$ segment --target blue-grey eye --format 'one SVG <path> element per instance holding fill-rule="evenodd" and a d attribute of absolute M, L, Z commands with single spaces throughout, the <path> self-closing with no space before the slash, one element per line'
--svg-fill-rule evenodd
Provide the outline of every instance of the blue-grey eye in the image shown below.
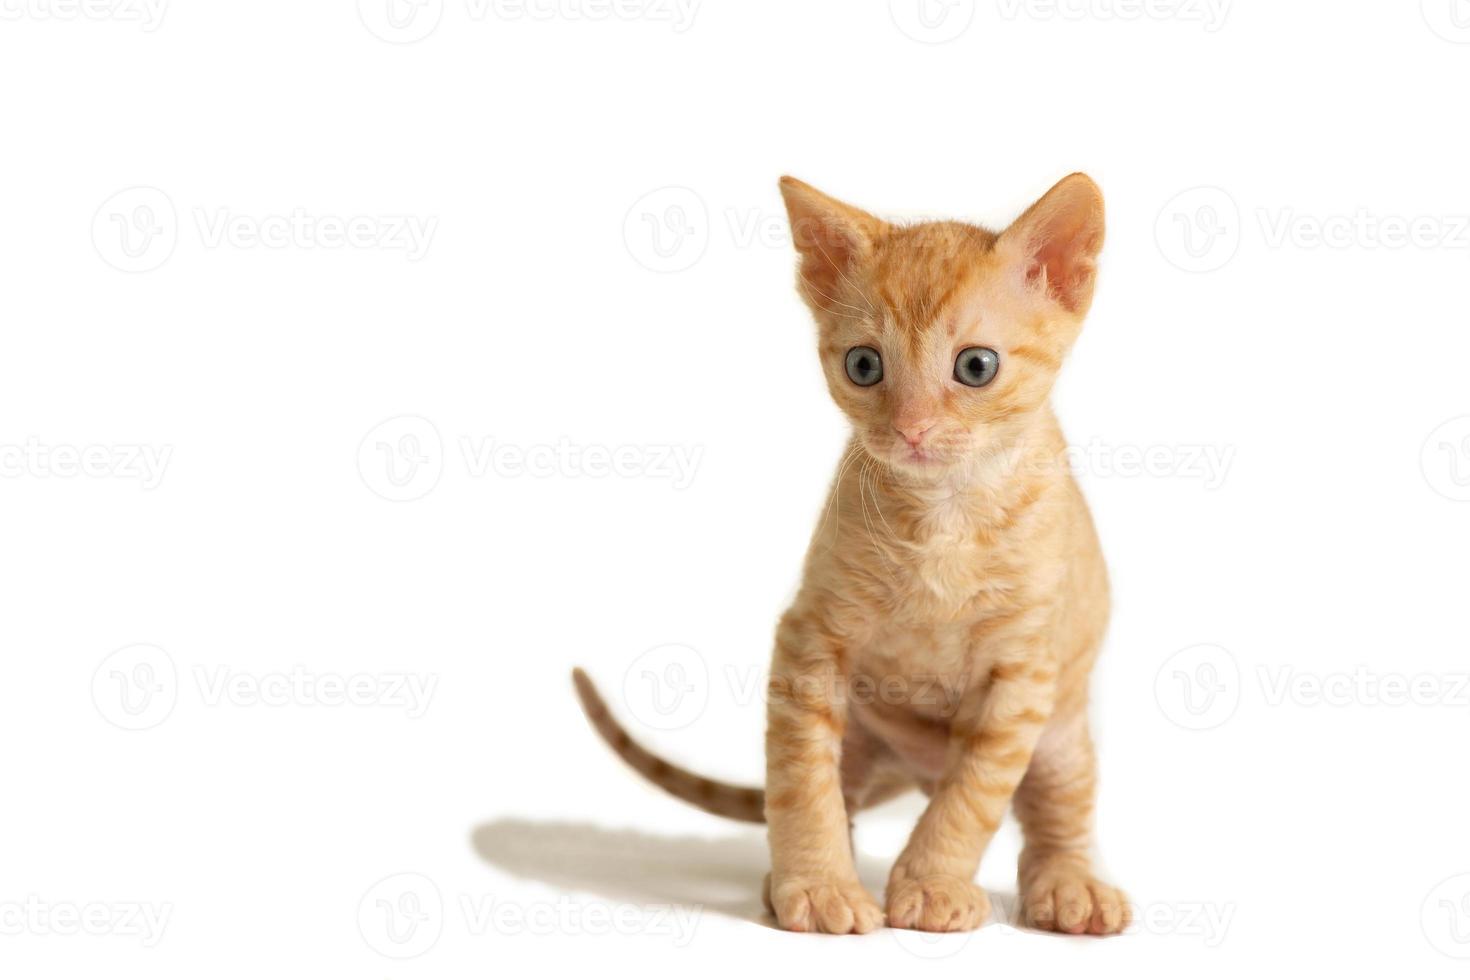
<path fill-rule="evenodd" d="M 845 369 L 850 380 L 855 384 L 862 387 L 872 386 L 883 379 L 883 370 L 881 357 L 877 350 L 864 346 L 857 346 L 848 351 L 845 360 Z"/>
<path fill-rule="evenodd" d="M 960 352 L 955 363 L 954 376 L 959 382 L 972 387 L 982 387 L 990 383 L 998 373 L 999 359 L 997 352 L 987 347 L 971 347 Z"/>

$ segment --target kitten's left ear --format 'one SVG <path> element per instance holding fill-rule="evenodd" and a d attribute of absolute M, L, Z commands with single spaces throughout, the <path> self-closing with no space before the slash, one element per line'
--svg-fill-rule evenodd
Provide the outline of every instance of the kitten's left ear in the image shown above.
<path fill-rule="evenodd" d="M 1096 273 L 1096 260 L 1104 241 L 1104 205 L 1100 187 L 1085 174 L 1074 173 L 1060 181 L 1001 234 L 995 249 L 1009 254 L 1027 284 L 1059 305 L 1068 313 L 1080 317 L 1091 304 Z"/>

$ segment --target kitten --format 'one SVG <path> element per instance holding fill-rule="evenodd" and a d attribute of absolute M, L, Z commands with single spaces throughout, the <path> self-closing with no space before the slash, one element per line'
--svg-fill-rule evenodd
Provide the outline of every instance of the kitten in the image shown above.
<path fill-rule="evenodd" d="M 1090 305 L 1104 230 L 1102 193 L 1086 175 L 1064 178 L 1001 234 L 957 221 L 893 225 L 787 177 L 780 182 L 799 256 L 798 289 L 814 315 L 827 386 L 854 429 L 806 560 L 801 590 L 777 629 L 768 700 L 765 792 L 714 783 L 657 758 L 629 740 L 580 669 L 573 678 L 591 722 L 622 758 L 673 795 L 719 815 L 768 823 L 772 863 L 764 900 L 783 929 L 858 934 L 889 925 L 933 931 L 975 930 L 989 917 L 989 900 L 972 879 L 1008 804 L 1014 807 L 1026 839 L 1019 865 L 1020 902 L 1028 925 L 1070 933 L 1116 934 L 1130 921 L 1124 894 L 1095 877 L 1089 853 L 1096 768 L 1087 719 L 1087 683 L 1110 611 L 1106 570 L 1087 507 L 1065 463 L 1066 444 L 1049 404 L 1049 391 Z M 858 883 L 850 841 L 850 815 L 916 786 L 930 799 L 890 875 L 883 907 Z"/>

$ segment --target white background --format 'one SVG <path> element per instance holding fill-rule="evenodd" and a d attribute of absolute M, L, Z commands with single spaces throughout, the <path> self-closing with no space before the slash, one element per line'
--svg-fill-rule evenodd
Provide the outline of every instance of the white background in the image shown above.
<path fill-rule="evenodd" d="M 1465 602 L 1470 486 L 1464 94 L 1470 77 L 1470 7 L 1461 0 L 1392 3 L 950 2 L 742 2 L 499 5 L 435 0 L 391 23 L 384 2 L 128 3 L 2 2 L 4 315 L 0 347 L 0 590 L 5 628 L 0 710 L 8 784 L 0 846 L 0 971 L 13 977 L 747 975 L 751 970 L 1105 971 L 1172 978 L 1343 966 L 1418 977 L 1462 975 L 1470 949 Z M 1092 173 L 1109 200 L 1109 239 L 1096 306 L 1056 395 L 1115 576 L 1116 616 L 1095 680 L 1102 858 L 1139 906 L 1141 926 L 1117 940 L 1062 939 L 998 925 L 936 942 L 891 930 L 856 939 L 782 935 L 759 916 L 762 833 L 694 812 L 640 784 L 594 737 L 574 706 L 566 671 L 585 664 L 638 735 L 715 776 L 756 783 L 762 775 L 760 673 L 845 434 L 821 384 L 775 185 L 785 171 L 889 217 L 957 216 L 1000 226 L 1069 171 Z M 864 875 L 879 888 L 920 804 L 908 799 L 859 824 Z M 1006 829 L 979 873 L 999 905 L 1014 901 L 1015 831 Z M 646 670 L 690 694 L 670 716 L 648 697 Z"/>

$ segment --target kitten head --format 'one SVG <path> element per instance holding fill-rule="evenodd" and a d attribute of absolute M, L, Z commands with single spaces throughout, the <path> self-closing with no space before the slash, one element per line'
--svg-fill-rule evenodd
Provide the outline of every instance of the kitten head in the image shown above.
<path fill-rule="evenodd" d="M 1097 257 L 1104 238 L 1103 200 L 1096 183 L 1080 172 L 1062 180 L 1000 234 L 957 221 L 894 225 L 827 196 L 792 177 L 782 178 L 781 185 L 800 262 L 797 286 L 818 324 L 820 356 L 830 392 L 870 455 L 899 471 L 931 476 L 959 470 L 1007 445 L 1043 410 L 1063 358 L 1076 337 L 1092 299 Z"/>

